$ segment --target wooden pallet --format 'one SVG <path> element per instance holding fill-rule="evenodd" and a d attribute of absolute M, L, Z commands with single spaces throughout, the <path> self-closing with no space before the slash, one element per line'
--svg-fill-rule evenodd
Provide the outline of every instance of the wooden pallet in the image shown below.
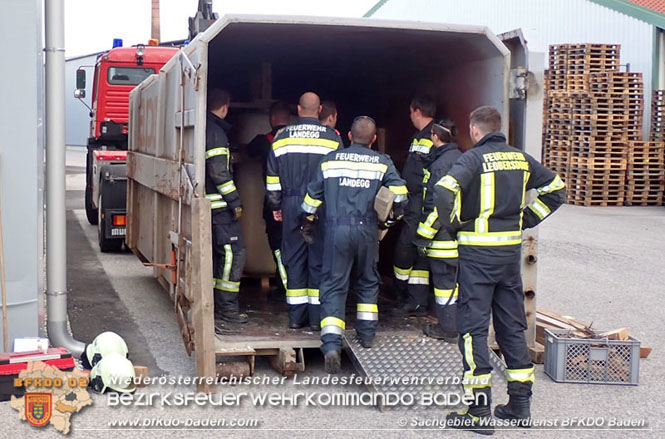
<path fill-rule="evenodd" d="M 626 185 L 628 189 L 641 191 L 648 190 L 660 190 L 665 183 L 665 174 L 661 173 L 655 173 L 651 175 L 644 176 L 627 173 L 626 181 Z"/>
<path fill-rule="evenodd" d="M 629 206 L 663 206 L 663 196 L 645 199 L 628 199 L 624 200 L 624 205 Z"/>
<path fill-rule="evenodd" d="M 625 152 L 615 150 L 611 149 L 604 150 L 600 149 L 590 150 L 578 148 L 573 147 L 571 150 L 573 155 L 581 157 L 594 158 L 619 159 L 626 158 Z"/>
<path fill-rule="evenodd" d="M 612 71 L 608 72 L 589 73 L 589 80 L 592 85 L 596 84 L 601 86 L 612 85 L 625 86 L 626 84 L 630 86 L 637 86 L 641 87 L 643 84 L 643 75 L 639 72 L 618 72 Z"/>
<path fill-rule="evenodd" d="M 549 61 L 549 67 L 550 71 L 554 71 L 565 70 L 567 62 L 567 57 L 568 53 L 567 48 L 562 48 L 555 46 L 550 46 L 548 59 Z"/>
<path fill-rule="evenodd" d="M 581 170 L 602 171 L 621 172 L 625 172 L 627 167 L 627 160 L 623 158 L 619 159 L 600 157 L 589 157 L 575 156 L 576 155 L 570 157 L 570 165 L 571 169 Z"/>
<path fill-rule="evenodd" d="M 660 160 L 662 162 L 665 158 L 665 142 L 659 141 L 628 141 L 628 147 L 629 155 L 637 158 Z"/>
<path fill-rule="evenodd" d="M 664 198 L 663 196 L 665 192 L 663 185 L 655 187 L 651 187 L 647 189 L 626 189 L 625 196 L 625 205 L 644 206 L 663 205 Z"/>
<path fill-rule="evenodd" d="M 603 137 L 604 136 L 577 136 L 570 139 L 573 146 L 582 144 L 590 148 L 598 147 L 600 148 L 615 147 L 619 149 L 627 151 L 628 149 L 628 141 L 626 137 L 623 133 L 617 133 L 616 135 Z"/>
<path fill-rule="evenodd" d="M 651 131 L 649 137 L 651 141 L 665 141 L 665 90 L 653 90 L 652 93 L 651 116 Z"/>
<path fill-rule="evenodd" d="M 566 77 L 566 89 L 572 92 L 585 92 L 589 90 L 588 74 L 568 74 Z"/>
<path fill-rule="evenodd" d="M 627 185 L 625 190 L 626 198 L 632 197 L 638 199 L 657 198 L 662 196 L 664 190 L 664 186 L 661 182 L 661 184 L 641 186 L 635 186 Z"/>
<path fill-rule="evenodd" d="M 641 139 L 644 108 L 644 87 L 642 73 L 619 72 L 620 45 L 604 44 L 565 44 L 550 46 L 549 56 L 550 68 L 546 73 L 545 96 L 543 107 L 543 163 L 563 178 L 568 188 L 568 203 L 583 205 L 622 205 L 627 198 L 626 190 L 632 189 L 630 203 L 639 195 L 641 202 L 648 191 L 658 187 L 662 175 L 658 150 L 645 150 L 636 144 L 629 149 L 627 141 Z M 665 90 L 657 95 L 662 98 L 652 100 L 652 137 L 665 138 Z"/>
<path fill-rule="evenodd" d="M 583 195 L 578 197 L 569 195 L 565 203 L 573 205 L 590 207 L 588 206 L 599 206 L 603 207 L 614 206 L 623 206 L 625 201 L 623 197 L 619 197 L 615 199 L 611 199 L 602 197 L 598 198 L 593 198 L 587 197 Z"/>

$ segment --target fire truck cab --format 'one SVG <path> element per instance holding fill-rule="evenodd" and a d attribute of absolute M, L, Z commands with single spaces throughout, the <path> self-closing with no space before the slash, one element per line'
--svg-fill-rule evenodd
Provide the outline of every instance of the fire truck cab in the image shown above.
<path fill-rule="evenodd" d="M 150 45 L 140 45 L 124 48 L 120 40 L 114 40 L 114 48 L 107 52 L 99 55 L 95 64 L 91 112 L 90 133 L 87 144 L 85 207 L 87 219 L 92 224 L 98 226 L 99 247 L 102 252 L 116 251 L 120 250 L 124 241 L 126 221 L 126 155 L 128 136 L 129 96 L 130 91 L 150 75 L 157 73 L 166 62 L 177 52 L 179 48 Z M 85 70 L 79 69 L 77 73 L 77 88 L 74 95 L 78 98 L 85 98 Z"/>

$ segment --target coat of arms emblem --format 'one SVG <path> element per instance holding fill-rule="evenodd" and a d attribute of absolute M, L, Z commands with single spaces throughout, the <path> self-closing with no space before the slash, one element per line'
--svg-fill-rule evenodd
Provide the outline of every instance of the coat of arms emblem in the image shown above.
<path fill-rule="evenodd" d="M 39 427 L 47 425 L 50 420 L 52 412 L 52 393 L 25 393 L 25 418 L 31 425 Z"/>

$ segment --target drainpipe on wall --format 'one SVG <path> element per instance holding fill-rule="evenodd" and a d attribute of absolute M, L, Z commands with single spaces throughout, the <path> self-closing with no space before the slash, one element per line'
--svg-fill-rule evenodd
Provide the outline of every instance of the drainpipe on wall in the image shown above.
<path fill-rule="evenodd" d="M 47 284 L 47 331 L 52 346 L 67 348 L 75 357 L 80 357 L 85 347 L 84 343 L 75 340 L 69 332 L 67 325 L 68 319 L 67 308 L 66 247 L 65 160 L 65 65 L 64 42 L 64 0 L 45 0 L 45 53 L 46 137 L 46 194 L 47 198 L 46 249 Z"/>

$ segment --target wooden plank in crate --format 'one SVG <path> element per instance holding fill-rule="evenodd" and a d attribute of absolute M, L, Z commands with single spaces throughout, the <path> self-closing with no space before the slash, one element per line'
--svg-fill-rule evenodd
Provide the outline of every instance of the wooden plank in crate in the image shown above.
<path fill-rule="evenodd" d="M 599 334 L 599 338 L 606 338 L 610 340 L 620 340 L 622 341 L 629 340 L 628 329 L 624 327 L 610 331 L 604 332 Z"/>

